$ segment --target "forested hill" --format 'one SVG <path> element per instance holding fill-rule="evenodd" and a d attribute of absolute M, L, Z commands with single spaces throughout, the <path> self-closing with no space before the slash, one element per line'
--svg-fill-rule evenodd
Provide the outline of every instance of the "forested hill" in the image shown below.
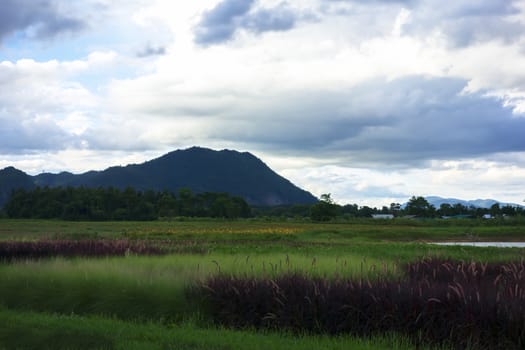
<path fill-rule="evenodd" d="M 25 190 L 33 189 L 35 186 L 33 178 L 25 173 L 13 167 L 7 167 L 7 168 L 0 170 L 0 207 L 2 207 L 7 201 L 11 193 L 15 189 L 27 189 Z"/>
<path fill-rule="evenodd" d="M 317 199 L 310 193 L 299 188 L 286 179 L 277 174 L 258 158 L 247 152 L 242 153 L 230 150 L 216 151 L 198 147 L 193 147 L 188 149 L 174 151 L 155 159 L 139 164 L 112 167 L 102 171 L 91 171 L 77 175 L 65 172 L 58 174 L 45 173 L 33 177 L 11 167 L 0 171 L 0 206 L 4 204 L 12 190 L 20 187 L 28 189 L 36 186 L 63 187 L 71 186 L 76 187 L 83 186 L 91 188 L 108 187 L 123 189 L 130 187 L 139 190 L 169 191 L 177 194 L 181 188 L 187 188 L 195 193 L 212 192 L 223 192 L 244 198 L 250 205 L 263 206 L 316 203 Z"/>

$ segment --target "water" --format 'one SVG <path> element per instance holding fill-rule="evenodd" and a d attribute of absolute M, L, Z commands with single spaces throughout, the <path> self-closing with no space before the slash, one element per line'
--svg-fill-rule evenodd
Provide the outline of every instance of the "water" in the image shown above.
<path fill-rule="evenodd" d="M 521 248 L 525 248 L 525 242 L 433 242 L 430 244 L 444 245 L 448 246 L 455 245 L 462 246 L 485 247 L 490 247 L 509 248 L 514 247 Z"/>

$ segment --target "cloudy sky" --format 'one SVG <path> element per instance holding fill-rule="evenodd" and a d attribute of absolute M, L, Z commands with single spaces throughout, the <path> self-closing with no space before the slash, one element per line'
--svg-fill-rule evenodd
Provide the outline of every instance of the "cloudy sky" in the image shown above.
<path fill-rule="evenodd" d="M 316 195 L 329 192 L 339 202 L 379 206 L 405 201 L 412 195 L 435 195 L 468 199 L 491 198 L 520 204 L 525 198 L 525 0 L 458 0 L 444 4 L 441 0 L 208 0 L 186 1 L 158 0 L 3 0 L 0 15 L 0 168 L 11 165 L 29 173 L 69 171 L 77 172 L 145 161 L 175 149 L 196 145 L 218 149 L 226 148 L 252 152 L 283 176 Z"/>

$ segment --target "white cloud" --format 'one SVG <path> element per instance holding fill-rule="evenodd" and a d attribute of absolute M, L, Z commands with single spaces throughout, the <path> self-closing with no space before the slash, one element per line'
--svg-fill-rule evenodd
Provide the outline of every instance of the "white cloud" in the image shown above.
<path fill-rule="evenodd" d="M 410 22 L 410 11 L 404 8 L 402 8 L 396 18 L 392 32 L 393 37 L 394 36 L 401 36 L 403 32 L 403 26 L 408 23 Z"/>
<path fill-rule="evenodd" d="M 138 152 L 122 151 L 109 151 L 91 150 L 67 149 L 65 150 L 55 151 L 49 152 L 47 151 L 36 154 L 29 154 L 22 157 L 18 155 L 0 155 L 0 169 L 9 166 L 13 166 L 19 169 L 22 169 L 29 174 L 34 175 L 44 172 L 58 173 L 66 170 L 75 173 L 80 173 L 91 170 L 103 170 L 110 166 L 120 165 L 124 166 L 128 164 L 137 164 L 162 155 L 162 152 L 154 151 L 155 152 L 142 151 Z"/>
<path fill-rule="evenodd" d="M 469 159 L 467 160 L 433 161 L 428 167 L 394 171 L 383 169 L 359 168 L 336 166 L 330 166 L 283 169 L 279 172 L 298 185 L 311 190 L 313 194 L 319 196 L 324 193 L 331 193 L 333 198 L 340 204 L 347 204 L 356 203 L 360 205 L 377 206 L 388 205 L 393 202 L 405 203 L 412 195 L 420 196 L 437 195 L 447 198 L 480 199 L 495 198 L 499 200 L 514 203 L 521 203 L 525 195 L 522 179 L 525 175 L 525 168 L 511 163 L 487 161 L 483 159 Z"/>
<path fill-rule="evenodd" d="M 175 2 L 137 0 L 125 3 L 91 0 L 88 5 L 73 5 L 67 9 L 101 8 L 100 17 L 88 11 L 85 21 L 92 34 L 76 44 L 90 51 L 77 58 L 3 60 L 0 64 L 0 148 L 4 154 L 44 151 L 55 169 L 72 169 L 59 157 L 69 157 L 77 170 L 101 154 L 96 164 L 113 165 L 114 154 L 136 155 L 194 145 L 235 148 L 264 154 L 280 170 L 316 193 L 331 192 L 335 198 L 361 198 L 362 203 L 374 199 L 399 199 L 396 195 L 461 193 L 469 197 L 477 190 L 504 196 L 514 190 L 517 179 L 499 170 L 522 175 L 525 164 L 519 161 L 525 153 L 525 33 L 523 17 L 525 2 L 471 1 L 463 0 L 444 6 L 436 0 L 412 1 L 331 1 L 311 0 L 298 2 L 256 1 L 233 20 L 224 15 L 230 33 L 210 47 L 194 44 L 199 25 L 208 24 L 206 17 L 224 1 Z M 464 181 L 469 175 L 481 180 L 471 186 Z M 324 191 L 327 178 L 332 185 Z"/>
<path fill-rule="evenodd" d="M 74 79 L 76 74 L 90 71 L 108 63 L 113 54 L 94 53 L 85 60 L 65 61 L 52 60 L 44 62 L 38 62 L 31 59 L 22 59 L 15 62 L 6 61 L 0 62 L 0 103 L 2 107 L 0 111 L 0 117 L 3 125 L 0 129 L 0 150 L 8 153 L 35 152 L 51 149 L 55 150 L 81 146 L 81 141 L 77 136 L 91 124 L 97 122 L 90 118 L 92 111 L 97 109 L 100 105 L 99 97 Z"/>

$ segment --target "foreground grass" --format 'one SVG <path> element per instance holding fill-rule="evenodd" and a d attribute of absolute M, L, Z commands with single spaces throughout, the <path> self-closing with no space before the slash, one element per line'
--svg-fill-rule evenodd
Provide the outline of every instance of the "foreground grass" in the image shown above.
<path fill-rule="evenodd" d="M 284 273 L 297 272 L 310 276 L 369 276 L 378 273 L 392 273 L 396 266 L 428 256 L 470 261 L 519 261 L 525 258 L 525 249 L 511 248 L 485 248 L 431 245 L 424 242 L 444 240 L 478 240 L 525 241 L 525 225 L 521 223 L 485 223 L 474 221 L 442 222 L 384 222 L 360 221 L 341 223 L 319 224 L 295 222 L 232 221 L 112 222 L 73 222 L 30 220 L 0 220 L 0 241 L 56 239 L 80 240 L 89 239 L 123 239 L 148 242 L 166 247 L 174 253 L 166 256 L 130 256 L 107 258 L 54 258 L 35 261 L 25 260 L 0 265 L 0 304 L 9 309 L 0 309 L 0 348 L 59 348 L 194 349 L 343 349 L 398 349 L 411 348 L 402 341 L 375 340 L 370 341 L 347 338 L 309 337 L 293 337 L 276 333 L 260 334 L 202 327 L 209 318 L 199 301 L 193 300 L 187 293 L 188 287 L 218 273 L 236 276 L 275 277 Z"/>
<path fill-rule="evenodd" d="M 297 273 L 311 277 L 362 277 L 369 278 L 378 275 L 395 275 L 401 273 L 400 267 L 404 262 L 416 260 L 420 256 L 432 255 L 466 260 L 489 261 L 521 260 L 525 255 L 525 249 L 508 248 L 445 247 L 414 244 L 362 244 L 350 249 L 319 248 L 316 254 L 312 251 L 267 252 L 247 254 L 235 253 L 237 242 L 232 253 L 221 252 L 206 254 L 178 254 L 162 256 L 133 256 L 91 259 L 81 258 L 70 259 L 56 258 L 33 261 L 26 260 L 8 264 L 0 264 L 0 303 L 10 308 L 23 310 L 83 314 L 94 314 L 129 319 L 179 321 L 197 317 L 203 313 L 200 302 L 188 297 L 187 289 L 214 275 L 223 274 L 241 277 L 265 277 L 274 278 L 284 274 Z"/>
<path fill-rule="evenodd" d="M 365 264 L 362 257 L 349 255 L 339 259 L 327 256 L 314 258 L 292 253 L 288 255 L 272 254 L 241 256 L 214 253 L 206 256 L 196 255 L 174 255 L 149 257 L 141 256 L 133 256 L 113 258 L 89 259 L 80 258 L 74 259 L 57 258 L 37 261 L 29 260 L 11 264 L 0 265 L 0 303 L 13 309 L 82 314 L 95 314 L 130 319 L 180 321 L 198 316 L 201 312 L 199 302 L 188 297 L 187 290 L 214 274 L 225 273 L 238 276 L 251 276 L 270 277 L 293 272 L 313 276 L 351 276 L 373 274 L 377 273 L 375 266 L 382 266 L 377 262 L 370 260 Z"/>
<path fill-rule="evenodd" d="M 189 350 L 232 349 L 270 349 L 281 350 L 324 349 L 352 349 L 359 350 L 414 349 L 408 342 L 400 338 L 391 338 L 357 339 L 349 337 L 305 336 L 295 336 L 279 333 L 259 333 L 248 331 L 239 331 L 217 328 L 201 328 L 190 322 L 169 326 L 153 323 L 136 323 L 98 317 L 86 317 L 28 312 L 15 312 L 0 307 L 0 349 L 185 349 Z"/>

